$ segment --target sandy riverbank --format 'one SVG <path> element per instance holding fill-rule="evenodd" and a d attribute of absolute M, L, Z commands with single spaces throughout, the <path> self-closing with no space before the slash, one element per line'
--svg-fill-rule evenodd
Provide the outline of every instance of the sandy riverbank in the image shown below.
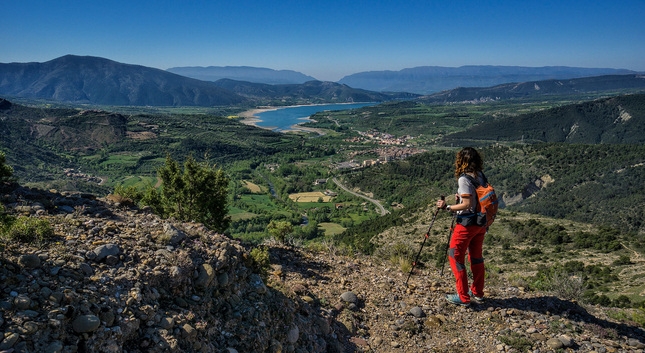
<path fill-rule="evenodd" d="M 241 121 L 243 124 L 250 125 L 262 128 L 266 128 L 267 127 L 262 127 L 257 125 L 257 122 L 262 121 L 258 118 L 258 114 L 268 111 L 276 110 L 279 108 L 258 108 L 254 109 L 251 109 L 240 113 L 239 116 L 243 118 Z"/>
<path fill-rule="evenodd" d="M 263 121 L 257 116 L 264 112 L 276 110 L 286 108 L 299 107 L 305 105 L 295 105 L 293 106 L 277 107 L 257 108 L 248 110 L 240 113 L 239 116 L 243 118 L 241 121 L 244 124 L 274 131 L 275 127 L 258 126 L 257 123 Z M 283 130 L 279 131 L 284 133 L 301 131 L 315 133 L 321 135 L 325 134 L 324 130 L 315 128 L 304 127 L 299 124 L 303 124 L 309 121 L 315 121 L 311 119 L 307 118 L 301 123 L 295 124 L 290 126 L 289 130 Z"/>

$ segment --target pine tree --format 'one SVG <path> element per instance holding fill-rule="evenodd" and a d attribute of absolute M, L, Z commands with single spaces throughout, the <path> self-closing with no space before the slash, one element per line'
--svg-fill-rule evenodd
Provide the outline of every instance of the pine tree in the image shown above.
<path fill-rule="evenodd" d="M 165 163 L 158 171 L 158 176 L 162 179 L 163 185 L 160 194 L 151 198 L 156 202 L 162 216 L 175 218 L 182 221 L 192 221 L 201 222 L 211 229 L 222 232 L 227 229 L 230 223 L 227 205 L 227 189 L 229 180 L 222 170 L 203 162 L 198 162 L 191 156 L 187 156 L 182 169 L 179 163 L 167 155 Z"/>

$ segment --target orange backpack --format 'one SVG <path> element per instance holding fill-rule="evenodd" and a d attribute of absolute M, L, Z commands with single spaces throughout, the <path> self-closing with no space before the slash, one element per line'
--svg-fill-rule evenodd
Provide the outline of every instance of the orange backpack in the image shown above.
<path fill-rule="evenodd" d="M 483 185 L 479 183 L 477 179 L 466 174 L 462 174 L 475 186 L 477 196 L 476 217 L 473 217 L 476 225 L 488 228 L 494 222 L 498 209 L 498 200 L 493 186 L 488 181 L 484 174 L 482 172 L 482 177 L 484 181 Z M 473 223 L 468 224 L 473 226 Z"/>

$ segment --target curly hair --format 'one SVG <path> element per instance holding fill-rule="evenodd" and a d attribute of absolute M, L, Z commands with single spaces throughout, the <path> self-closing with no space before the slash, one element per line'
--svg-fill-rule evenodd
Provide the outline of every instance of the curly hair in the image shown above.
<path fill-rule="evenodd" d="M 481 157 L 479 153 L 474 148 L 470 147 L 465 147 L 457 153 L 455 163 L 455 177 L 457 178 L 465 173 L 475 173 L 483 170 L 483 162 Z"/>

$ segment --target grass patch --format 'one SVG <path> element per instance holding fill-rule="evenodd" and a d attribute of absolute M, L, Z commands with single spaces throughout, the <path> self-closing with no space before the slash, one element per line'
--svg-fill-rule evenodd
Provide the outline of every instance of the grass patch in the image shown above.
<path fill-rule="evenodd" d="M 250 212 L 234 207 L 230 207 L 229 209 L 229 213 L 228 213 L 231 218 L 232 221 L 251 219 L 257 216 L 257 214 Z"/>
<path fill-rule="evenodd" d="M 21 216 L 16 218 L 9 217 L 5 217 L 0 225 L 0 237 L 10 241 L 17 241 L 23 243 L 30 243 L 46 241 L 54 236 L 54 231 L 50 223 L 47 219 L 43 219 L 32 217 Z"/>
<path fill-rule="evenodd" d="M 121 154 L 117 154 L 115 155 L 111 155 L 104 161 L 99 166 L 103 168 L 123 167 L 130 168 L 136 166 L 139 160 L 140 156 L 129 155 Z"/>
<path fill-rule="evenodd" d="M 254 214 L 261 214 L 259 213 L 268 214 L 290 216 L 290 212 L 286 210 L 281 206 L 275 203 L 273 197 L 269 195 L 263 194 L 245 194 L 241 195 L 240 199 L 246 206 L 242 208 L 244 208 L 253 211 Z M 231 207 L 231 210 L 235 211 L 236 207 Z"/>
<path fill-rule="evenodd" d="M 323 222 L 318 224 L 318 226 L 324 230 L 325 236 L 331 236 L 342 233 L 346 228 L 342 227 L 340 224 L 328 222 Z"/>

